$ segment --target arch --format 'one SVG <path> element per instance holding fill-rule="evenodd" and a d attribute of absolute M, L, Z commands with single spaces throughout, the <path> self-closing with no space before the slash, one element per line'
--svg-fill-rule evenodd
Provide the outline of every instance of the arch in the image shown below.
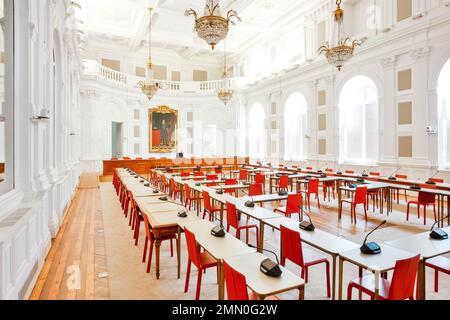
<path fill-rule="evenodd" d="M 305 136 L 307 124 L 307 104 L 305 96 L 298 92 L 293 92 L 288 98 L 285 103 L 284 110 L 284 159 L 290 161 L 299 161 L 306 158 L 306 149 Z"/>
<path fill-rule="evenodd" d="M 250 109 L 249 118 L 249 153 L 250 157 L 257 158 L 264 158 L 266 155 L 266 149 L 265 145 L 266 141 L 266 125 L 265 127 L 266 119 L 266 114 L 263 106 L 259 103 L 255 103 Z"/>
<path fill-rule="evenodd" d="M 448 89 L 448 83 L 450 83 L 450 60 L 449 58 L 442 68 L 439 76 L 437 85 L 438 101 L 438 123 L 439 131 L 438 137 L 439 149 L 438 147 L 439 152 L 438 156 L 439 160 L 439 168 L 446 169 L 450 168 L 450 92 Z"/>
<path fill-rule="evenodd" d="M 377 163 L 378 158 L 378 144 L 379 128 L 378 124 L 379 112 L 379 103 L 378 90 L 374 81 L 370 78 L 364 75 L 357 75 L 348 80 L 343 86 L 339 96 L 339 132 L 340 162 L 347 162 L 365 164 Z"/>

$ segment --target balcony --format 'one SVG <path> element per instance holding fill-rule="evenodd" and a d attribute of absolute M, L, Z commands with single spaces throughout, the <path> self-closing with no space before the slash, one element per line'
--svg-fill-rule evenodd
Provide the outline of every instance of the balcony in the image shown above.
<path fill-rule="evenodd" d="M 83 77 L 88 78 L 97 78 L 112 83 L 129 87 L 138 87 L 138 83 L 145 80 L 145 78 L 122 73 L 108 68 L 93 60 L 83 60 Z M 175 82 L 177 81 L 155 80 L 155 82 L 159 83 L 161 89 L 161 93 L 167 92 L 166 93 L 171 95 L 179 93 L 188 94 L 202 94 L 207 95 L 212 94 L 216 94 L 223 84 L 223 80 L 205 81 L 201 82 L 187 81 Z M 227 80 L 229 88 L 235 91 L 244 86 L 244 78 L 232 78 Z"/>

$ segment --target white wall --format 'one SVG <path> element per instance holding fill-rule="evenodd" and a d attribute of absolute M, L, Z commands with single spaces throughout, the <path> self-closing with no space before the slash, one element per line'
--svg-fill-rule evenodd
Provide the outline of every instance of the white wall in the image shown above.
<path fill-rule="evenodd" d="M 80 118 L 78 81 L 80 66 L 75 31 L 68 22 L 72 18 L 71 1 L 54 1 L 14 0 L 15 22 L 14 38 L 15 44 L 14 69 L 14 119 L 7 118 L 14 131 L 14 139 L 8 140 L 7 149 L 7 169 L 14 172 L 6 178 L 11 180 L 12 190 L 6 193 L 0 194 L 0 299 L 18 299 L 27 298 L 40 272 L 51 244 L 51 238 L 57 234 L 76 188 L 80 171 L 79 156 Z M 41 109 L 49 109 L 51 120 L 47 121 L 31 121 L 32 117 L 39 115 Z M 57 52 L 56 79 L 53 75 L 53 49 Z M 14 161 L 8 162 L 14 155 Z"/>

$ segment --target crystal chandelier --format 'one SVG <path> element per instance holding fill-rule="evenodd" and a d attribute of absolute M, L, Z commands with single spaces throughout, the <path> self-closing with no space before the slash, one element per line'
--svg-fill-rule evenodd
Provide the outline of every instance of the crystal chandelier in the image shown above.
<path fill-rule="evenodd" d="M 185 12 L 186 17 L 192 15 L 195 17 L 195 30 L 200 38 L 206 41 L 210 45 L 213 51 L 218 43 L 227 37 L 230 23 L 234 25 L 236 23 L 231 19 L 234 18 L 239 21 L 241 20 L 236 11 L 230 9 L 227 13 L 227 17 L 225 18 L 221 16 L 221 10 L 219 4 L 219 0 L 206 0 L 204 12 L 204 16 L 199 18 L 197 12 L 191 8 Z"/>
<path fill-rule="evenodd" d="M 343 28 L 344 11 L 341 7 L 342 0 L 336 0 L 337 9 L 334 12 L 334 18 L 337 25 L 337 46 L 331 48 L 329 44 L 319 47 L 319 54 L 324 54 L 328 61 L 328 63 L 336 67 L 340 71 L 345 64 L 353 57 L 355 47 L 361 45 L 361 41 L 354 40 L 350 45 L 350 38 L 342 38 Z"/>
<path fill-rule="evenodd" d="M 233 92 L 234 91 L 230 90 L 228 75 L 227 68 L 226 44 L 225 42 L 224 49 L 224 65 L 222 81 L 222 88 L 218 90 L 218 98 L 223 102 L 226 107 L 233 97 Z"/>
<path fill-rule="evenodd" d="M 142 93 L 147 97 L 150 102 L 159 90 L 159 84 L 153 81 L 153 75 L 152 52 L 152 36 L 151 38 L 152 30 L 152 14 L 153 8 L 148 8 L 149 13 L 150 17 L 149 24 L 149 55 L 147 64 L 146 81 L 142 81 L 137 84 L 141 89 Z"/>

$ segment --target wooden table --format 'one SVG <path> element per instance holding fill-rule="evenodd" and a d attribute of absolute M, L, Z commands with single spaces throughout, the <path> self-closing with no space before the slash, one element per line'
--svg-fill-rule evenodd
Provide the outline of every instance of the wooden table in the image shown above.
<path fill-rule="evenodd" d="M 158 193 L 154 193 L 155 189 L 151 187 L 146 187 L 142 184 L 133 184 L 135 185 L 131 185 L 127 186 L 128 191 L 132 193 L 134 198 L 141 197 L 161 197 L 166 195 L 158 190 Z"/>
<path fill-rule="evenodd" d="M 390 186 L 384 183 L 368 183 L 366 184 L 361 184 L 357 185 L 357 188 L 351 188 L 348 186 L 342 187 L 338 186 L 338 202 L 339 206 L 338 213 L 338 219 L 341 220 L 342 216 L 342 211 L 341 200 L 343 199 L 342 195 L 342 191 L 351 193 L 351 201 L 353 201 L 357 189 L 365 187 L 368 189 L 366 190 L 389 190 Z M 380 214 L 383 214 L 384 210 L 384 196 L 385 195 L 381 194 L 380 199 Z M 387 213 L 389 214 L 391 206 L 390 205 L 391 201 L 390 200 L 390 193 L 389 191 L 385 194 L 387 194 Z"/>
<path fill-rule="evenodd" d="M 371 271 L 375 274 L 375 299 L 377 299 L 379 295 L 379 287 L 378 289 L 380 275 L 394 269 L 397 260 L 402 260 L 410 258 L 414 256 L 414 254 L 385 244 L 380 244 L 382 252 L 377 255 L 368 255 L 361 253 L 360 248 L 339 253 L 339 300 L 342 300 L 343 290 L 343 272 L 344 262 L 349 262 L 359 267 L 359 277 L 363 277 L 363 269 Z"/>
<path fill-rule="evenodd" d="M 335 300 L 336 284 L 337 258 L 341 252 L 357 249 L 361 246 L 350 241 L 327 232 L 317 229 L 313 232 L 310 232 L 300 229 L 299 222 L 289 218 L 283 217 L 275 219 L 269 219 L 263 220 L 263 226 L 260 237 L 263 243 L 265 226 L 276 229 L 276 230 L 280 231 L 282 226 L 283 226 L 300 233 L 302 242 L 303 242 L 319 250 L 328 254 L 332 257 L 332 299 Z M 281 251 L 281 243 L 280 245 L 280 253 Z"/>
<path fill-rule="evenodd" d="M 305 281 L 290 271 L 280 266 L 282 273 L 281 277 L 277 278 L 270 277 L 264 274 L 260 270 L 260 263 L 268 258 L 260 253 L 252 253 L 250 254 L 242 255 L 229 258 L 226 258 L 225 261 L 228 265 L 245 276 L 248 287 L 258 296 L 259 300 L 264 300 L 266 297 L 293 290 L 299 290 L 299 300 L 304 300 L 304 293 Z"/>
<path fill-rule="evenodd" d="M 431 239 L 429 235 L 430 232 L 423 233 L 392 241 L 386 242 L 388 245 L 416 254 L 414 255 L 420 254 L 422 258 L 419 267 L 419 300 L 426 300 L 426 278 L 425 265 L 426 261 L 435 257 L 450 253 L 450 239 L 440 240 Z M 450 227 L 448 227 L 443 230 L 449 234 L 450 234 Z"/>
<path fill-rule="evenodd" d="M 205 220 L 199 220 L 201 221 L 183 222 L 180 223 L 180 228 L 186 228 L 194 234 L 198 244 L 213 256 L 218 262 L 218 283 L 219 281 L 218 290 L 218 296 L 219 300 L 224 300 L 224 287 L 223 260 L 232 257 L 254 253 L 255 249 L 250 248 L 244 243 L 238 239 L 227 233 L 224 238 L 218 238 L 211 235 L 211 230 L 216 226 L 215 224 Z"/>

